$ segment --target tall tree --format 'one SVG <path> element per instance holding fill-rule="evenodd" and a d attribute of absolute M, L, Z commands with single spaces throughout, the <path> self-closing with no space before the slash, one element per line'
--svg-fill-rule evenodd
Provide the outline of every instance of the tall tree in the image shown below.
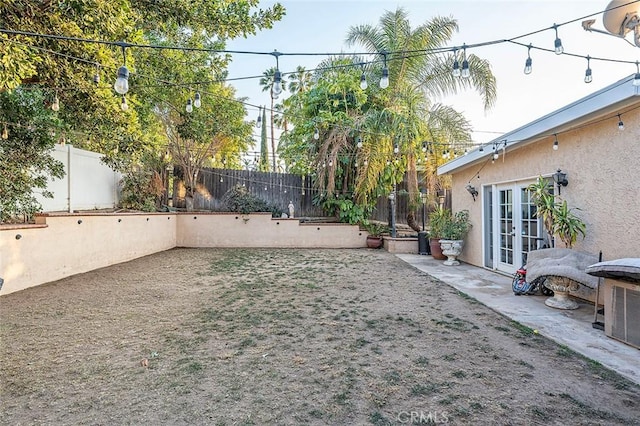
<path fill-rule="evenodd" d="M 276 70 L 275 66 L 265 71 L 259 81 L 260 86 L 262 86 L 262 92 L 270 92 L 270 121 L 271 141 L 272 163 L 272 170 L 277 171 L 276 156 L 275 128 L 275 100 L 280 96 L 273 93 L 274 77 Z"/>
<path fill-rule="evenodd" d="M 434 54 L 408 55 L 404 52 L 428 52 L 445 47 L 458 27 L 454 19 L 446 17 L 436 17 L 412 29 L 407 12 L 402 7 L 392 11 L 388 11 L 380 18 L 378 26 L 362 25 L 350 28 L 346 40 L 349 45 L 359 44 L 370 52 L 380 54 L 388 66 L 390 81 L 389 89 L 376 98 L 375 117 L 384 118 L 385 131 L 393 136 L 393 142 L 405 157 L 408 173 L 408 188 L 414 209 L 418 204 L 419 196 L 416 162 L 424 141 L 430 142 L 432 165 L 436 167 L 443 152 L 455 152 L 461 144 L 471 142 L 469 124 L 462 114 L 449 107 L 436 102 L 439 97 L 455 93 L 462 89 L 473 88 L 481 95 L 487 110 L 494 104 L 496 97 L 496 81 L 488 62 L 472 54 L 467 55 L 471 78 L 456 78 L 451 74 L 456 53 L 441 55 Z M 375 174 L 380 171 L 369 170 Z M 361 182 L 367 181 L 365 176 Z"/>
<path fill-rule="evenodd" d="M 258 170 L 263 171 L 269 171 L 268 147 L 267 136 L 266 112 L 263 107 L 261 111 L 262 116 L 261 125 L 261 138 L 260 153 L 260 157 L 258 165 Z"/>

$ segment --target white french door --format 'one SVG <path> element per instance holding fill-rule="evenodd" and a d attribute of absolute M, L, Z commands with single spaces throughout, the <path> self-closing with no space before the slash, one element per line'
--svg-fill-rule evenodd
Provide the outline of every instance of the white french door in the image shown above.
<path fill-rule="evenodd" d="M 542 228 L 541 221 L 535 217 L 535 207 L 531 202 L 529 191 L 525 188 L 532 182 L 512 182 L 514 183 L 486 186 L 483 190 L 483 215 L 484 263 L 486 267 L 508 273 L 512 273 L 526 262 L 527 253 L 539 247 Z"/>

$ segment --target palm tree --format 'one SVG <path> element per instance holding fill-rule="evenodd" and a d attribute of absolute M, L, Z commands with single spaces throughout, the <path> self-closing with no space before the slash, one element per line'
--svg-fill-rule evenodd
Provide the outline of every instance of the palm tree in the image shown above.
<path fill-rule="evenodd" d="M 288 75 L 289 82 L 288 89 L 292 94 L 301 93 L 306 91 L 310 83 L 312 78 L 312 74 L 304 69 L 306 68 L 301 66 L 297 66 L 296 71 Z"/>
<path fill-rule="evenodd" d="M 276 171 L 276 155 L 275 132 L 274 109 L 274 103 L 275 99 L 272 92 L 274 76 L 277 68 L 273 67 L 263 72 L 263 77 L 260 78 L 259 83 L 262 87 L 262 91 L 264 92 L 268 91 L 271 95 L 270 114 L 271 146 L 272 156 L 272 170 Z"/>
<path fill-rule="evenodd" d="M 435 17 L 412 30 L 406 10 L 399 8 L 395 12 L 387 11 L 380 19 L 378 26 L 362 25 L 350 28 L 346 40 L 349 45 L 359 44 L 372 53 L 380 54 L 389 68 L 390 84 L 386 93 L 379 91 L 375 108 L 369 111 L 370 119 L 384 130 L 383 134 L 392 135 L 390 143 L 398 143 L 400 152 L 404 154 L 408 173 L 408 188 L 414 209 L 418 204 L 419 196 L 416 161 L 421 155 L 423 141 L 429 141 L 432 154 L 429 158 L 432 185 L 439 184 L 434 172 L 436 167 L 442 162 L 441 153 L 445 151 L 454 151 L 460 141 L 470 143 L 470 126 L 464 116 L 450 107 L 434 102 L 436 98 L 456 93 L 462 89 L 474 88 L 483 98 L 485 109 L 489 109 L 494 104 L 496 97 L 496 82 L 488 62 L 472 54 L 467 55 L 471 74 L 470 78 L 455 78 L 451 72 L 456 52 L 443 54 L 425 53 L 445 47 L 458 27 L 456 20 L 448 17 Z M 359 185 L 371 184 L 375 176 L 381 173 L 380 162 L 369 162 L 370 167 L 360 169 Z M 381 64 L 377 63 L 371 66 L 379 75 Z M 406 52 L 424 52 L 419 54 Z"/>

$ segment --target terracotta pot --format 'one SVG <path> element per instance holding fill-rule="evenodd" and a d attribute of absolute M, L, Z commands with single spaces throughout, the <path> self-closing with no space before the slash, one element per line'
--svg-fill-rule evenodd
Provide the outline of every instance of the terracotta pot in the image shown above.
<path fill-rule="evenodd" d="M 442 252 L 441 246 L 439 240 L 440 242 L 440 238 L 430 238 L 429 241 L 431 252 L 432 257 L 437 260 L 445 260 L 448 258 Z"/>
<path fill-rule="evenodd" d="M 382 237 L 378 236 L 374 236 L 368 235 L 366 241 L 368 249 L 369 248 L 378 248 L 382 247 L 383 243 L 383 241 Z"/>

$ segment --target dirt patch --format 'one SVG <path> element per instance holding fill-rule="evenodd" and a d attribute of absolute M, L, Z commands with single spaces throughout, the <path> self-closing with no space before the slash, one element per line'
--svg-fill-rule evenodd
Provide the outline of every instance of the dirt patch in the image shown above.
<path fill-rule="evenodd" d="M 484 424 L 639 424 L 640 388 L 615 373 L 498 314 L 469 297 L 380 250 L 176 249 L 0 297 L 0 337 L 2 342 L 0 424 L 214 424 L 218 425 L 312 424 L 402 424 L 417 423 Z"/>

